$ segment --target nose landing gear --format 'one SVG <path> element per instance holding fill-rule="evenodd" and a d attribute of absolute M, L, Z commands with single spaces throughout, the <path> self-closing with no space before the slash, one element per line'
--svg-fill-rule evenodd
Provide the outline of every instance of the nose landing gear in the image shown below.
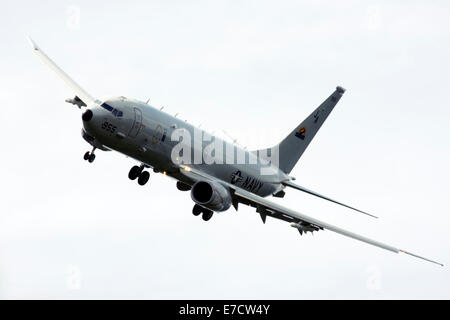
<path fill-rule="evenodd" d="M 92 151 L 87 151 L 84 155 L 84 160 L 89 161 L 87 162 L 91 163 L 95 160 L 95 156 L 94 152 L 96 149 L 96 147 L 93 147 Z"/>
<path fill-rule="evenodd" d="M 194 205 L 192 212 L 194 216 L 198 216 L 198 215 L 202 214 L 202 218 L 204 221 L 208 221 L 212 218 L 213 214 L 213 211 L 210 210 L 200 206 L 196 204 L 197 205 Z"/>
<path fill-rule="evenodd" d="M 144 165 L 140 165 L 142 166 L 133 166 L 129 172 L 128 176 L 130 180 L 133 180 L 138 179 L 138 184 L 143 186 L 144 185 L 148 182 L 150 175 L 148 171 L 144 171 Z"/>

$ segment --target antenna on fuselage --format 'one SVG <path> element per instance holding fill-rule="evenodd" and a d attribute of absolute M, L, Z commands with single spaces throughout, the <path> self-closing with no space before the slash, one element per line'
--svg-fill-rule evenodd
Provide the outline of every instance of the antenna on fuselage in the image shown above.
<path fill-rule="evenodd" d="M 163 105 L 160 109 L 161 112 L 164 108 L 164 107 Z"/>
<path fill-rule="evenodd" d="M 148 104 L 150 100 L 150 97 L 146 102 L 146 104 Z"/>
<path fill-rule="evenodd" d="M 228 133 L 224 130 L 222 130 L 225 135 L 229 138 L 231 139 L 233 144 L 237 145 L 245 150 L 247 149 L 247 147 L 242 145 L 239 143 L 238 142 L 236 138 L 234 138 Z"/>

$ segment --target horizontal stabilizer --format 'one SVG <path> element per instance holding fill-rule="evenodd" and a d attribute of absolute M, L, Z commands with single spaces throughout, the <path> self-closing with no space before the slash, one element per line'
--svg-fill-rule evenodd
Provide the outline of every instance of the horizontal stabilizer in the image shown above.
<path fill-rule="evenodd" d="M 283 186 L 284 185 L 295 189 L 315 196 L 326 200 L 340 205 L 356 211 L 364 214 L 374 218 L 379 218 L 376 216 L 368 213 L 337 201 L 320 194 L 308 189 L 294 183 L 290 181 L 282 182 Z"/>

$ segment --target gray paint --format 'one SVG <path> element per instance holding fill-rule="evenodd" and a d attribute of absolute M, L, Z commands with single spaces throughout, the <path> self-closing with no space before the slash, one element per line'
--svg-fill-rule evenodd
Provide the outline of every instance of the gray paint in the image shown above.
<path fill-rule="evenodd" d="M 88 107 L 94 114 L 93 119 L 83 123 L 85 132 L 96 138 L 96 142 L 108 148 L 127 155 L 159 171 L 166 171 L 168 175 L 181 179 L 177 174 L 179 170 L 179 165 L 172 162 L 171 151 L 177 141 L 172 141 L 170 137 L 174 130 L 173 126 L 176 125 L 176 129 L 186 129 L 194 140 L 194 129 L 202 133 L 206 132 L 190 124 L 142 102 L 123 97 L 108 98 L 104 102 L 112 107 L 123 111 L 123 117 L 116 117 L 110 112 L 97 105 Z M 233 173 L 240 170 L 243 180 L 236 185 L 242 185 L 247 178 L 256 179 L 263 184 L 260 188 L 255 188 L 255 193 L 261 196 L 267 196 L 283 188 L 281 182 L 290 179 L 285 173 L 276 167 L 271 166 L 272 175 L 261 175 L 262 164 L 203 164 L 190 164 L 189 166 L 205 172 L 219 179 L 230 183 Z M 141 128 L 137 134 L 129 134 L 135 124 L 135 109 L 139 109 L 142 114 Z M 106 121 L 118 127 L 116 132 L 112 133 L 101 129 L 102 124 Z M 256 157 L 254 153 L 243 149 L 238 146 L 234 145 L 236 152 L 242 152 L 247 158 Z M 124 139 L 117 136 L 117 131 L 128 133 Z M 194 147 L 196 143 L 192 142 L 191 155 L 195 152 Z M 167 131 L 166 138 L 162 141 L 162 133 Z M 230 146 L 229 142 L 223 141 L 224 147 Z M 192 183 L 189 179 L 182 182 Z M 201 141 L 205 147 L 207 142 Z"/>

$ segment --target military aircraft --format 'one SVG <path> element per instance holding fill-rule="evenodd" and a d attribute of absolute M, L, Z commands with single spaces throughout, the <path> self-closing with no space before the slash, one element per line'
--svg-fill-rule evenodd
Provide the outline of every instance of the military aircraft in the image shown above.
<path fill-rule="evenodd" d="M 328 116 L 346 91 L 340 86 L 283 140 L 272 148 L 250 151 L 210 135 L 206 132 L 190 124 L 151 106 L 147 103 L 121 96 L 100 100 L 92 96 L 80 86 L 60 68 L 29 38 L 34 53 L 74 91 L 75 97 L 65 101 L 87 110 L 82 113 L 82 136 L 93 148 L 84 154 L 84 159 L 90 163 L 95 160 L 95 150 L 117 151 L 141 163 L 132 167 L 128 175 L 129 179 L 136 180 L 141 185 L 145 185 L 150 178 L 149 169 L 176 179 L 177 188 L 182 191 L 189 191 L 194 204 L 192 212 L 196 216 L 201 214 L 204 221 L 210 220 L 214 212 L 224 212 L 232 206 L 237 210 L 239 204 L 247 205 L 255 208 L 264 223 L 268 217 L 286 221 L 302 235 L 309 232 L 328 230 L 397 253 L 404 253 L 443 266 L 441 263 L 416 255 L 412 253 L 362 236 L 285 207 L 267 199 L 267 196 L 284 197 L 286 188 L 292 188 L 319 197 L 375 218 L 375 216 L 344 204 L 294 183 L 290 173 Z M 220 147 L 214 148 L 214 161 L 206 161 L 205 149 L 212 144 Z M 226 161 L 221 161 L 221 156 L 216 156 L 227 149 Z"/>

